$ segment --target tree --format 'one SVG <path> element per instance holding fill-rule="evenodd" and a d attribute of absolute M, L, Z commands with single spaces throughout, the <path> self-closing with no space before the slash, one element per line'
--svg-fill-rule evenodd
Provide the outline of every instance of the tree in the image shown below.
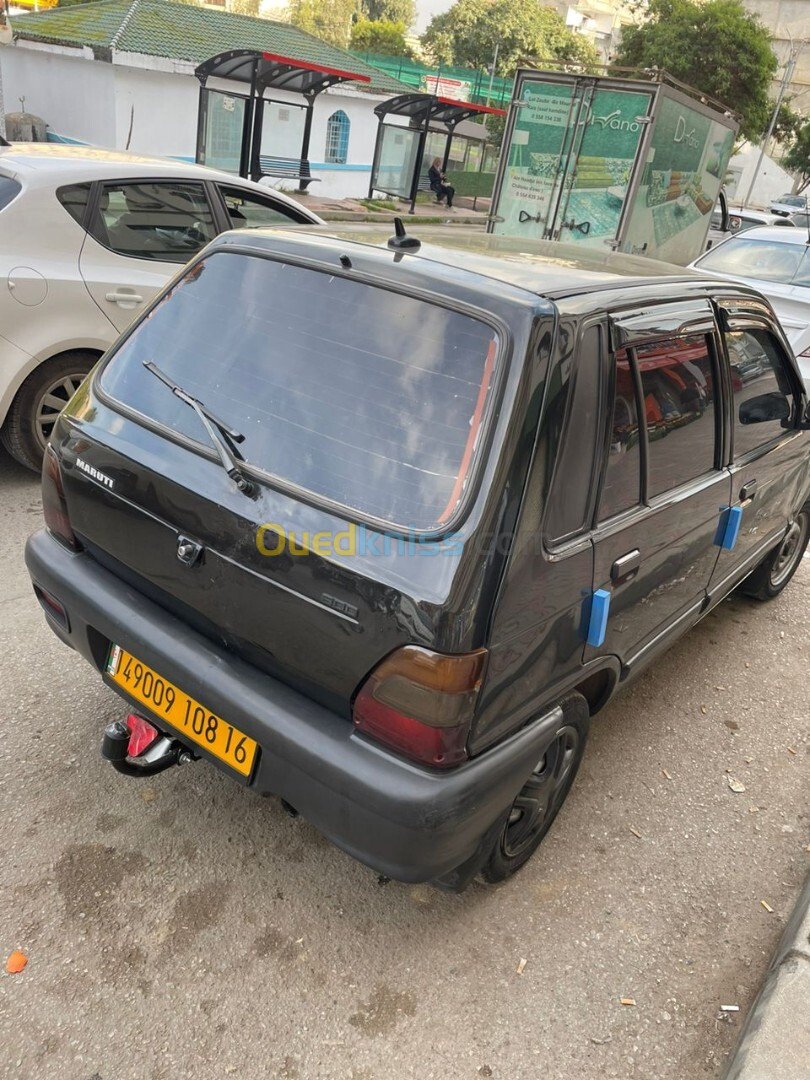
<path fill-rule="evenodd" d="M 614 59 L 615 65 L 643 68 L 655 67 L 663 69 L 682 81 L 728 105 L 741 117 L 740 135 L 754 139 L 767 129 L 770 114 L 769 89 L 778 65 L 767 29 L 753 16 L 748 13 L 740 0 L 649 0 L 646 22 L 625 27 Z"/>
<path fill-rule="evenodd" d="M 479 68 L 489 68 L 493 61 L 495 42 L 499 43 L 496 74 L 510 75 L 524 58 L 554 58 L 579 63 L 591 68 L 599 63 L 599 55 L 591 42 L 567 28 L 564 20 L 554 9 L 543 6 L 541 0 L 458 0 L 448 11 L 433 18 L 421 40 L 435 62 Z"/>
<path fill-rule="evenodd" d="M 290 22 L 295 26 L 333 45 L 343 48 L 348 47 L 352 27 L 358 8 L 358 0 L 290 0 Z"/>
<path fill-rule="evenodd" d="M 402 23 L 407 31 L 415 21 L 416 15 L 416 0 L 364 0 L 362 6 L 368 20 L 398 23 Z"/>
<path fill-rule="evenodd" d="M 781 162 L 783 167 L 797 174 L 799 178 L 798 192 L 804 191 L 810 184 L 810 120 L 801 126 L 795 133 L 793 142 Z"/>
<path fill-rule="evenodd" d="M 793 109 L 791 103 L 793 97 L 785 97 L 780 106 L 772 136 L 778 143 L 785 145 L 791 144 L 803 122 L 803 117 Z M 767 128 L 770 123 L 770 115 L 768 123 L 761 133 L 760 140 L 764 138 L 767 133 Z"/>
<path fill-rule="evenodd" d="M 410 56 L 411 52 L 405 37 L 406 29 L 404 23 L 378 20 L 359 19 L 352 27 L 350 46 L 353 50 L 388 56 Z"/>

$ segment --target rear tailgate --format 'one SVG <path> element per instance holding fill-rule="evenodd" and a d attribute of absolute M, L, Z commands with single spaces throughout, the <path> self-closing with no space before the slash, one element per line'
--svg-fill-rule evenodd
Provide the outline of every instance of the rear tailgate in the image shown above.
<path fill-rule="evenodd" d="M 445 550 L 433 537 L 449 528 L 468 493 L 493 395 L 498 337 L 489 324 L 439 305 L 267 258 L 216 252 L 194 267 L 133 332 L 71 406 L 80 433 L 62 448 L 65 493 L 74 530 L 97 560 L 133 586 L 262 669 L 284 679 L 347 716 L 353 690 L 382 657 L 404 642 L 435 643 L 434 611 L 453 581 L 455 559 L 409 558 L 415 550 Z M 244 496 L 215 455 L 199 415 L 142 365 L 152 362 L 245 438 L 231 448 L 255 489 Z"/>

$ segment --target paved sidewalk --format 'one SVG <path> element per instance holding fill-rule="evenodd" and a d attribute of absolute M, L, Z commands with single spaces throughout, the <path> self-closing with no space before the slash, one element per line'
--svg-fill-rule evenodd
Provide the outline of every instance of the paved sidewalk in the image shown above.
<path fill-rule="evenodd" d="M 810 1076 L 810 878 L 809 874 L 777 948 L 759 994 L 752 1007 L 736 1048 L 731 1056 L 724 1080 L 808 1080 Z"/>
<path fill-rule="evenodd" d="M 286 189 L 285 193 L 327 221 L 367 221 L 376 222 L 391 221 L 398 216 L 411 220 L 418 219 L 428 223 L 475 224 L 485 228 L 490 199 L 478 198 L 474 210 L 472 198 L 457 197 L 451 210 L 434 200 L 417 203 L 413 216 L 409 212 L 409 201 L 384 200 L 397 203 L 397 209 L 391 210 L 369 207 L 358 199 L 339 199 L 322 197 Z"/>

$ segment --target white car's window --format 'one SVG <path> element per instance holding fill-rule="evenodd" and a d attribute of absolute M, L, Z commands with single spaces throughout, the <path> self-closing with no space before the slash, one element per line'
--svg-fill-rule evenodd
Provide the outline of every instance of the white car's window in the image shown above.
<path fill-rule="evenodd" d="M 21 185 L 16 181 L 10 177 L 0 175 L 0 211 L 11 202 L 21 190 Z"/>
<path fill-rule="evenodd" d="M 184 181 L 109 183 L 102 186 L 97 216 L 91 231 L 100 242 L 117 253 L 127 257 L 170 262 L 184 263 L 218 233 L 202 183 Z"/>
<path fill-rule="evenodd" d="M 697 265 L 702 269 L 788 284 L 793 281 L 805 254 L 805 245 L 769 241 L 760 241 L 743 236 L 730 239 L 710 251 L 700 259 Z"/>
<path fill-rule="evenodd" d="M 58 200 L 79 225 L 83 223 L 91 189 L 90 183 L 84 183 L 64 186 L 58 189 L 56 193 Z"/>
<path fill-rule="evenodd" d="M 219 185 L 233 228 L 259 228 L 302 221 L 300 217 L 286 207 L 272 200 L 236 187 Z"/>

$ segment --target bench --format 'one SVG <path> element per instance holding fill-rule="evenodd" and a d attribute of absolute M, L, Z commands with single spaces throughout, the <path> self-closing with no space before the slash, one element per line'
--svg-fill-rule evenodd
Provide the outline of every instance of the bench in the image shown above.
<path fill-rule="evenodd" d="M 260 156 L 259 160 L 260 174 L 264 176 L 298 181 L 300 190 L 305 191 L 311 182 L 320 182 L 320 178 L 312 177 L 310 169 L 310 163 L 308 159 L 297 159 L 269 156 Z"/>

